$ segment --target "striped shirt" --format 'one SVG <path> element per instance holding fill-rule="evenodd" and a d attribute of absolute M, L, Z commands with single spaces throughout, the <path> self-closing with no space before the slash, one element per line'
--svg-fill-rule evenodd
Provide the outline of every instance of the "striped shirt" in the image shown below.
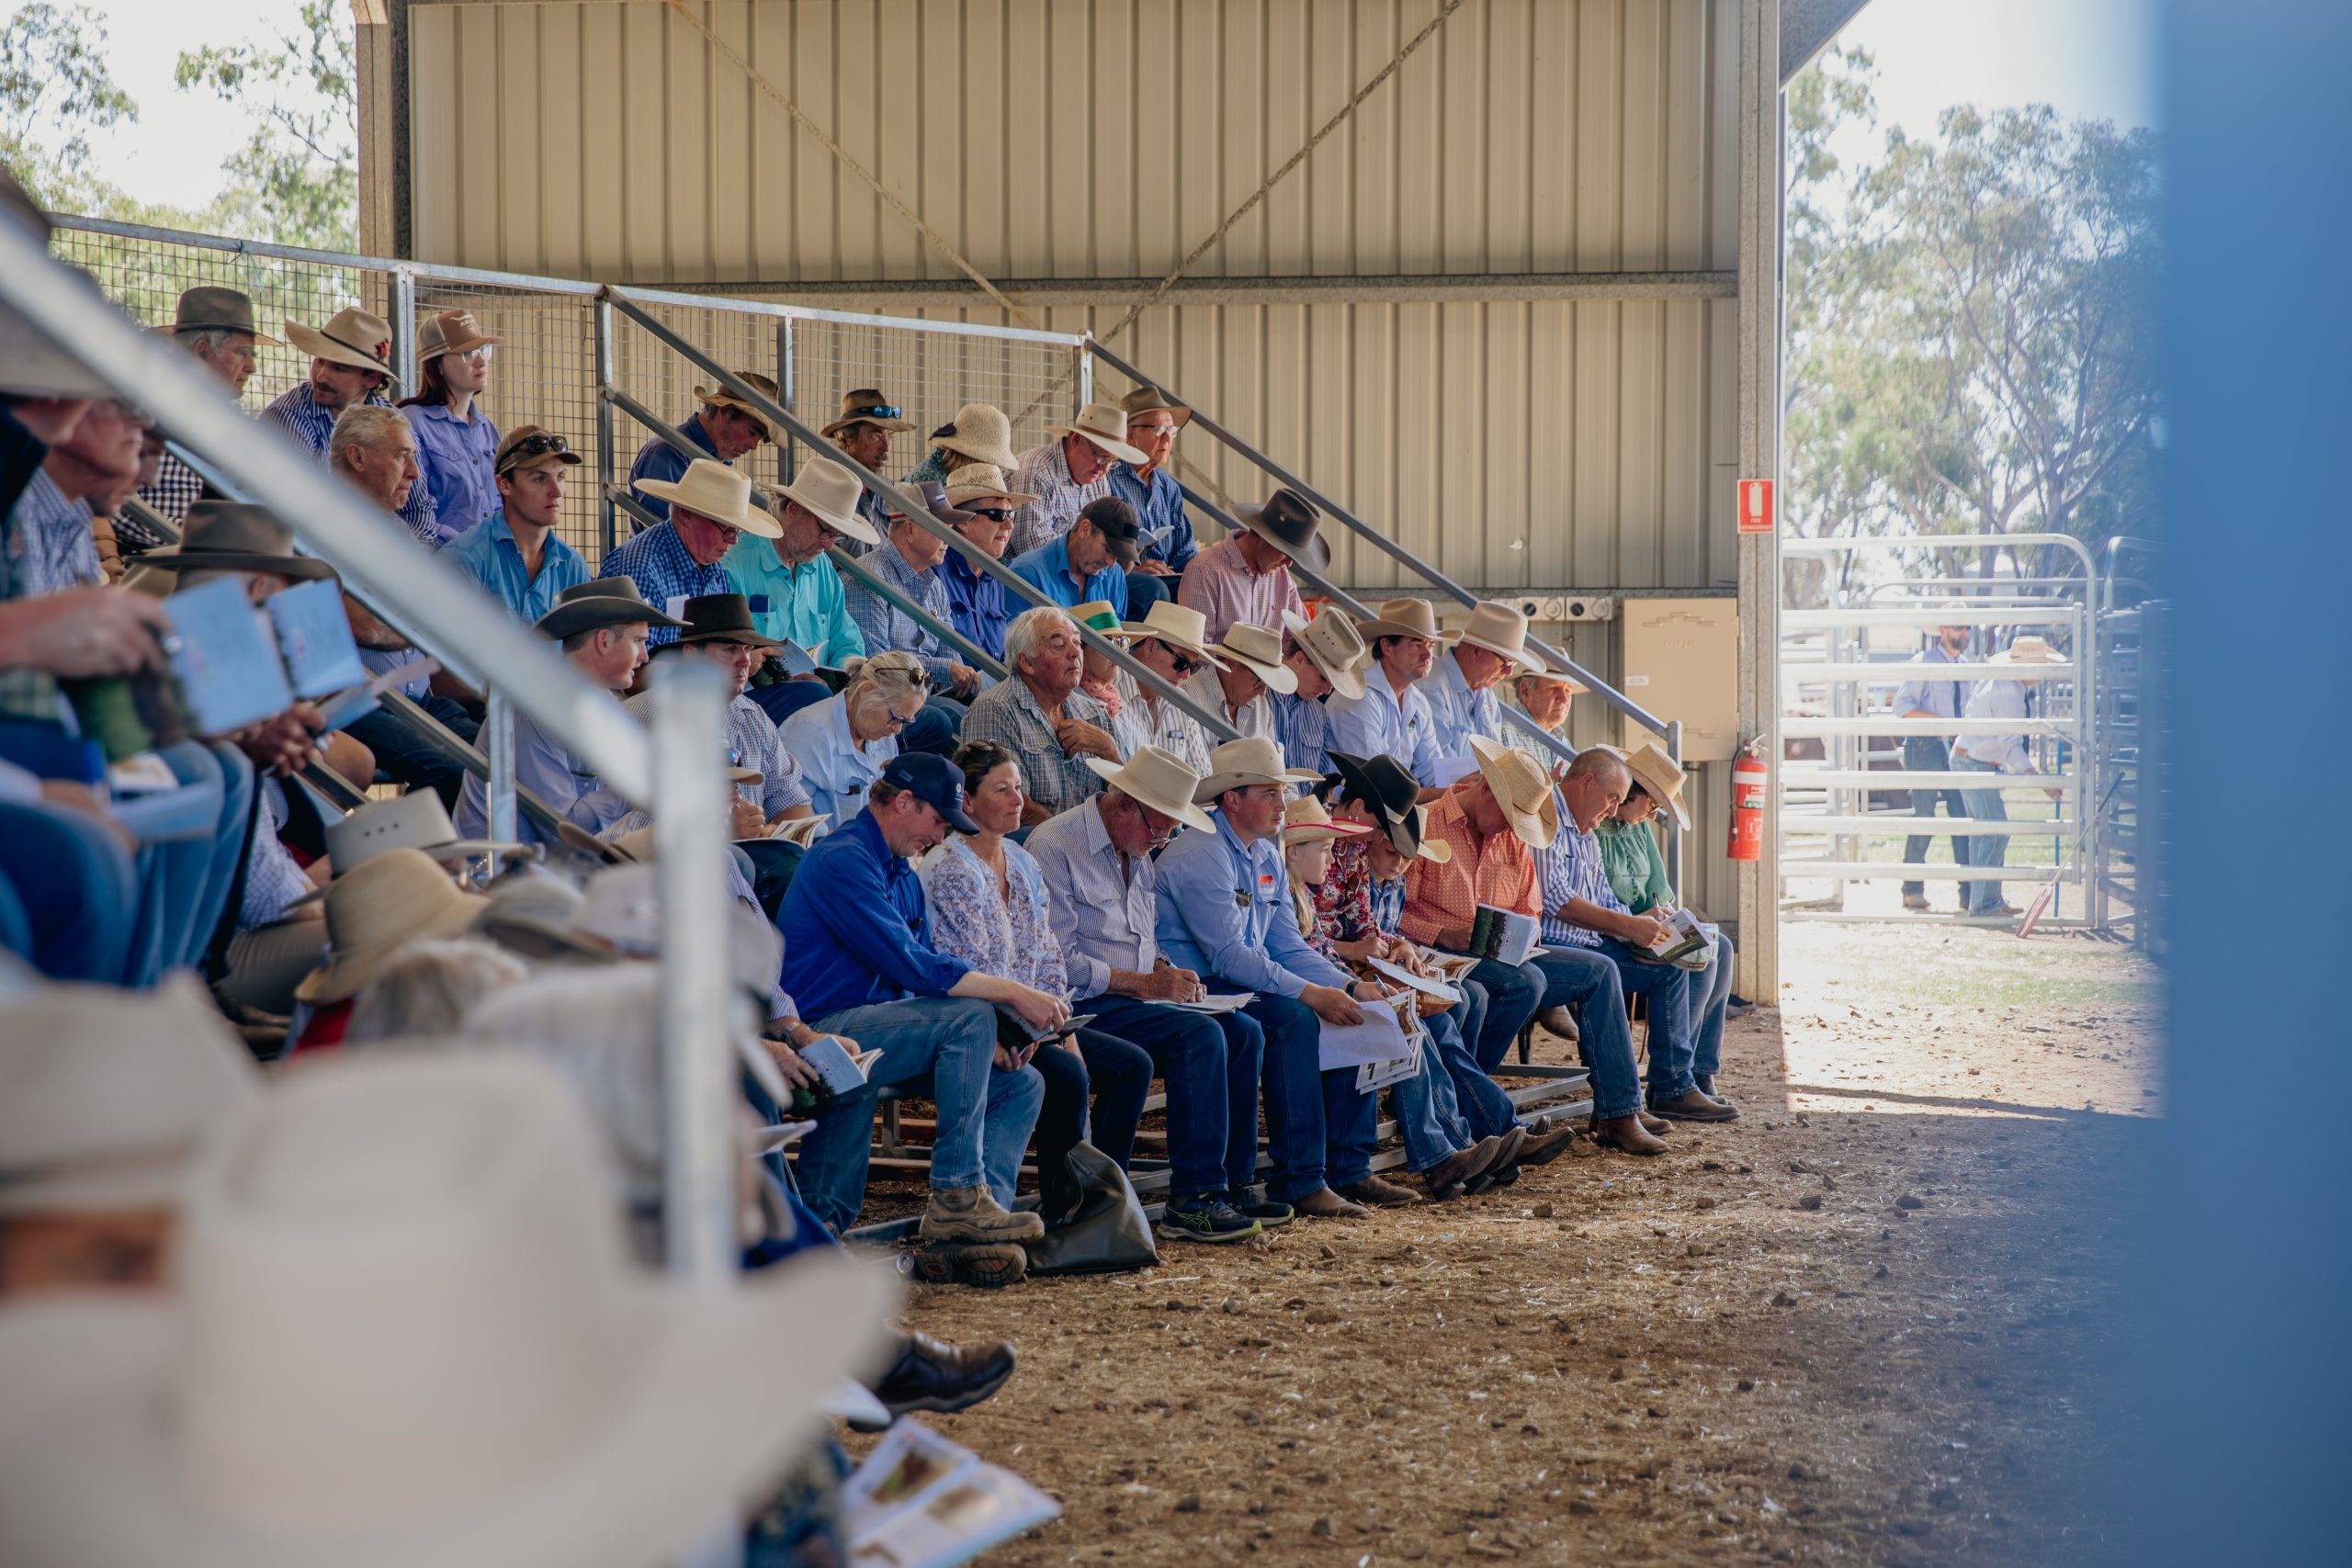
<path fill-rule="evenodd" d="M 279 427 L 310 450 L 323 464 L 329 460 L 331 436 L 339 414 L 317 404 L 310 383 L 305 379 L 264 407 L 257 417 Z M 419 541 L 436 547 L 441 541 L 435 522 L 434 495 L 429 486 L 421 479 L 410 487 L 409 496 L 396 513 Z M 391 402 L 379 392 L 367 399 L 368 405 L 390 407 Z"/>
<path fill-rule="evenodd" d="M 1601 908 L 1621 913 L 1628 913 L 1608 879 L 1604 856 L 1596 834 L 1577 831 L 1563 801 L 1560 805 L 1561 828 L 1552 845 L 1536 854 L 1543 897 L 1542 938 L 1546 944 L 1595 948 L 1601 946 L 1601 932 L 1568 922 L 1560 913 L 1571 899 L 1581 899 Z"/>
<path fill-rule="evenodd" d="M 928 628 L 858 581 L 851 580 L 842 584 L 848 609 L 862 636 L 868 655 L 896 649 L 915 653 L 937 687 L 953 689 L 950 665 L 956 661 L 946 645 Z M 869 552 L 859 563 L 904 598 L 912 601 L 943 625 L 953 625 L 946 589 L 936 569 L 914 571 L 897 547 L 886 538 L 884 546 Z"/>
<path fill-rule="evenodd" d="M 103 580 L 93 527 L 93 514 L 85 502 L 67 499 L 44 468 L 37 471 L 1 528 L 10 559 L 11 596 L 20 598 L 40 596 L 80 586 L 96 585 Z"/>
<path fill-rule="evenodd" d="M 1129 756 L 1143 745 L 1157 746 L 1176 755 L 1195 773 L 1204 777 L 1210 773 L 1211 744 L 1199 722 L 1170 702 L 1145 694 L 1133 676 L 1121 670 L 1114 676 L 1124 704 L 1113 732 Z"/>
<path fill-rule="evenodd" d="M 1067 536 L 1082 510 L 1093 501 L 1113 495 L 1108 465 L 1091 484 L 1079 485 L 1070 475 L 1062 437 L 1056 437 L 1022 454 L 1009 487 L 1015 492 L 1037 494 L 1039 501 L 1023 505 L 1015 514 L 1013 531 L 1004 555 L 1009 561 Z"/>

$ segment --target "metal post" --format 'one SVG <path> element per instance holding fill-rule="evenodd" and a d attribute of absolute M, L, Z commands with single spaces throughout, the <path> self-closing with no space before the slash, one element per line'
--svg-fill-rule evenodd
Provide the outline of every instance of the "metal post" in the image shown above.
<path fill-rule="evenodd" d="M 487 694 L 487 712 L 479 738 L 489 761 L 488 804 L 489 836 L 492 840 L 514 842 L 515 831 L 515 765 L 513 709 L 504 693 L 493 687 Z M 492 869 L 497 869 L 494 855 Z"/>
<path fill-rule="evenodd" d="M 412 389 L 416 385 L 416 273 L 412 267 L 396 267 L 391 271 L 392 298 L 393 363 L 402 387 Z"/>
<path fill-rule="evenodd" d="M 660 997 L 664 1063 L 665 1155 L 664 1207 L 666 1248 L 671 1272 L 707 1288 L 724 1288 L 739 1274 L 735 1194 L 734 1106 L 739 1102 L 729 1041 L 731 987 L 728 972 L 727 890 L 722 870 L 728 853 L 725 791 L 716 763 L 724 751 L 725 684 L 717 669 L 701 660 L 664 660 L 655 669 L 652 729 L 657 877 L 662 922 Z"/>
<path fill-rule="evenodd" d="M 599 298 L 594 308 L 595 375 L 599 391 L 596 418 L 600 539 L 602 553 L 608 554 L 616 547 L 616 514 L 610 498 L 617 478 L 617 456 L 615 445 L 616 432 L 612 403 L 604 394 L 615 382 L 614 314 L 609 301 Z"/>
<path fill-rule="evenodd" d="M 780 405 L 789 411 L 796 407 L 794 321 L 790 317 L 779 319 L 776 327 L 777 380 Z M 782 481 L 789 485 L 797 479 L 797 445 L 790 442 L 782 444 L 778 456 Z"/>
<path fill-rule="evenodd" d="M 1685 835 L 1679 830 L 1667 832 L 1667 870 L 1670 890 L 1678 905 L 1685 902 L 1682 885 L 1683 875 L 1682 841 Z M 1682 764 L 1684 727 L 1681 719 L 1669 720 L 1667 740 L 1668 756 L 1679 766 Z"/>
<path fill-rule="evenodd" d="M 1076 403 L 1073 413 L 1081 412 L 1086 405 L 1093 401 L 1093 365 L 1090 341 L 1083 341 L 1073 346 L 1073 378 Z"/>

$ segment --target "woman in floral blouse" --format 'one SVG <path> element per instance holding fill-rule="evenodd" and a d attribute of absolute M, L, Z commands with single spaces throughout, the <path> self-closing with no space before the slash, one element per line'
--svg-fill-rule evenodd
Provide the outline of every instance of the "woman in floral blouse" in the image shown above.
<path fill-rule="evenodd" d="M 978 970 L 1067 998 L 1069 988 L 1059 948 L 1053 932 L 1042 874 L 1035 858 L 1005 836 L 1019 828 L 1026 800 L 1020 766 L 1010 749 L 990 739 L 965 743 L 953 759 L 965 773 L 967 814 L 983 829 L 976 835 L 951 835 L 921 866 L 936 947 Z M 1064 1165 L 1067 1154 L 1087 1133 L 1089 1094 L 1094 1099 L 1092 1144 L 1125 1169 L 1131 1157 L 1136 1133 L 1154 1072 L 1148 1054 L 1124 1039 L 1090 1029 L 1015 1053 L 1000 1045 L 998 1066 L 1035 1066 L 1045 1078 L 1046 1095 L 1035 1133 L 1043 1213 L 1049 1226 L 1066 1215 L 1076 1198 Z"/>

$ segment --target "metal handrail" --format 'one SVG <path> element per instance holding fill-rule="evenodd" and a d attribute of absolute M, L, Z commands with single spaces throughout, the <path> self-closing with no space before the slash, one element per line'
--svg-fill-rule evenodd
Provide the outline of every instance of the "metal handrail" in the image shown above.
<path fill-rule="evenodd" d="M 841 451 L 784 407 L 644 310 L 637 302 L 637 291 L 608 285 L 604 297 L 662 343 L 716 379 L 774 426 L 783 428 L 797 441 L 853 473 L 864 487 L 894 511 L 904 508 L 908 517 L 937 536 L 1028 604 L 1068 614 L 1028 581 L 933 517 L 925 508 L 908 508 L 900 488 Z M 1219 741 L 1239 739 L 1238 731 L 1181 689 L 1138 661 L 1123 648 L 1083 625 L 1077 626 L 1081 639 L 1148 690 L 1193 718 Z"/>

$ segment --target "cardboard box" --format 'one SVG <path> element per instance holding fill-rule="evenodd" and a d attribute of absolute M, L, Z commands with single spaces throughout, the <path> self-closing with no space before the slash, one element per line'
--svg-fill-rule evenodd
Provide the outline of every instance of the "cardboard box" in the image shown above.
<path fill-rule="evenodd" d="M 1697 598 L 1624 598 L 1619 604 L 1621 687 L 1626 696 L 1663 720 L 1681 720 L 1684 763 L 1730 760 L 1738 739 L 1738 639 L 1736 599 L 1725 596 Z M 1620 744 L 1630 747 L 1652 737 L 1640 725 L 1620 717 Z"/>

